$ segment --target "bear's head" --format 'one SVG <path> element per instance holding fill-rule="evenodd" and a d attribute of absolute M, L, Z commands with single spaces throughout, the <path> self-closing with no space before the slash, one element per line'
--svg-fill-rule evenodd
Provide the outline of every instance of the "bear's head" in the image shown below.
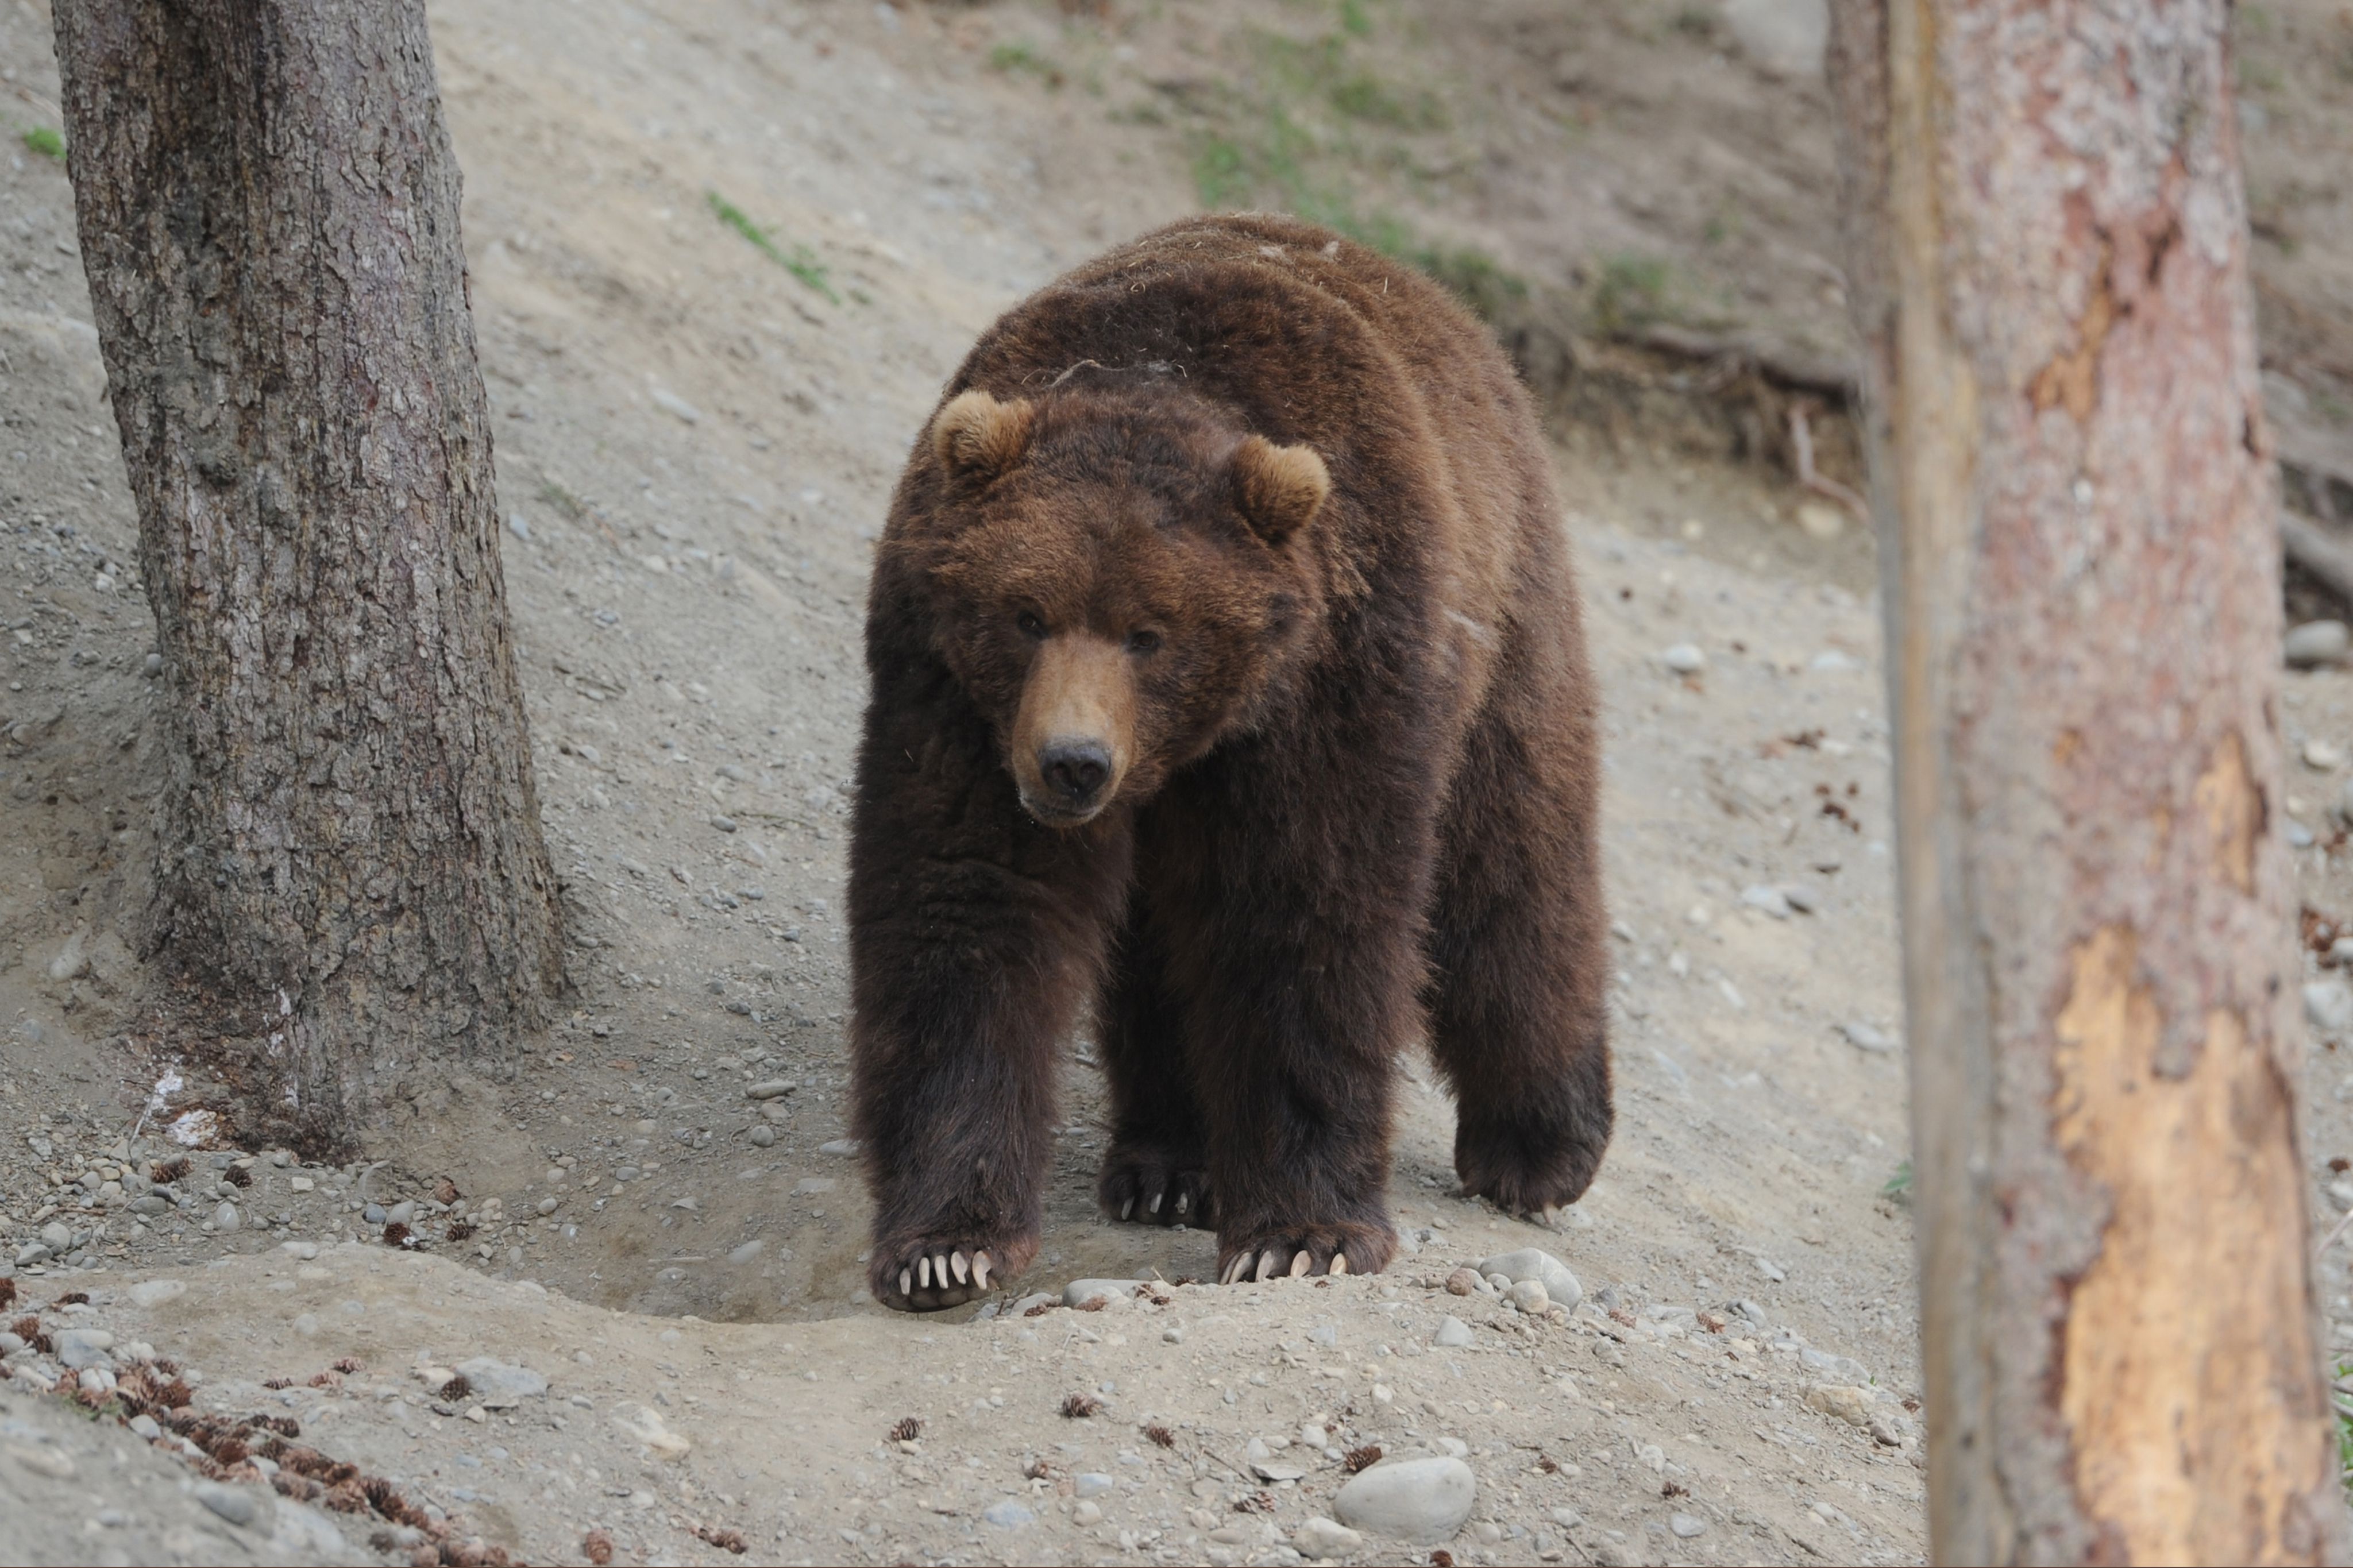
<path fill-rule="evenodd" d="M 967 390 L 939 409 L 930 434 L 938 488 L 908 544 L 928 585 L 934 646 L 992 727 L 1026 809 L 1042 824 L 1069 827 L 1092 820 L 1115 802 L 1145 799 L 1177 768 L 1247 725 L 1322 620 L 1329 477 L 1324 460 L 1307 446 L 1281 446 L 1245 429 L 1224 407 L 1165 386 L 1060 389 L 1010 401 Z"/>

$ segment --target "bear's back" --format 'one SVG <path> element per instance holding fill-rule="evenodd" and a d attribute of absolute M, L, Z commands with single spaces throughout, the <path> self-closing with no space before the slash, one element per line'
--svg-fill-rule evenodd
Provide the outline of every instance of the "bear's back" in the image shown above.
<path fill-rule="evenodd" d="M 1452 607 L 1482 617 L 1496 611 L 1556 525 L 1547 468 L 1532 404 L 1510 363 L 1483 325 L 1428 277 L 1328 230 L 1282 216 L 1230 213 L 1180 221 L 1082 265 L 1012 309 L 982 337 L 948 388 L 948 395 L 976 386 L 1001 397 L 1031 396 L 1080 375 L 1133 381 L 1166 377 L 1232 409 L 1245 426 L 1278 443 L 1312 445 L 1329 466 L 1350 554 L 1376 579 L 1398 570 Z"/>

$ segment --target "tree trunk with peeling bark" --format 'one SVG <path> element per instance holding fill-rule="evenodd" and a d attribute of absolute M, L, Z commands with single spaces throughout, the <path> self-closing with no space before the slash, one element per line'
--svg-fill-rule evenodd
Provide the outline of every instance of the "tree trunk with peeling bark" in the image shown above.
<path fill-rule="evenodd" d="M 172 696 L 152 943 L 175 976 L 185 1030 L 229 1037 L 209 1058 L 243 1095 L 246 1136 L 345 1145 L 462 1063 L 497 1077 L 563 982 L 559 897 L 541 831 L 498 552 L 490 433 L 459 243 L 459 194 L 419 0 L 57 0 L 55 16 L 80 242 L 141 529 L 141 552 Z"/>
<path fill-rule="evenodd" d="M 1833 44 L 1886 607 L 1918 1196 L 1931 1532 L 1938 1562 L 2341 1562 L 2348 1542 L 2322 1362 L 2295 1111 L 2302 1067 L 2291 869 L 2280 833 L 2280 564 L 2274 461 L 2260 405 L 2224 0 L 1839 0 Z"/>

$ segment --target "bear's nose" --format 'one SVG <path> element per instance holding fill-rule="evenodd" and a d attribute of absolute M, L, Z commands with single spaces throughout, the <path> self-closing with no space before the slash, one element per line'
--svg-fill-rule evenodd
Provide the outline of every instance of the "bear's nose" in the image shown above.
<path fill-rule="evenodd" d="M 1039 772 L 1049 787 L 1074 807 L 1091 803 L 1111 775 L 1112 759 L 1106 747 L 1097 740 L 1058 738 L 1041 746 L 1038 757 Z"/>

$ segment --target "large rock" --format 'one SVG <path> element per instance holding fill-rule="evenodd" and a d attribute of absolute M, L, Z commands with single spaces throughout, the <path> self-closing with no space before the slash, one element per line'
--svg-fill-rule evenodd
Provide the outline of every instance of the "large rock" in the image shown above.
<path fill-rule="evenodd" d="M 466 1378 L 472 1397 L 490 1409 L 512 1408 L 523 1399 L 544 1396 L 549 1384 L 545 1376 L 530 1369 L 479 1356 L 459 1363 L 455 1370 Z"/>
<path fill-rule="evenodd" d="M 1470 1467 L 1460 1459 L 1441 1457 L 1390 1460 L 1364 1470 L 1344 1486 L 1335 1499 L 1334 1511 L 1339 1522 L 1356 1530 L 1416 1545 L 1435 1545 L 1451 1539 L 1469 1517 L 1476 1501 L 1476 1479 Z"/>
<path fill-rule="evenodd" d="M 1582 1285 L 1563 1262 L 1539 1248 L 1528 1247 L 1485 1259 L 1477 1267 L 1481 1277 L 1501 1274 L 1514 1284 L 1532 1279 L 1543 1285 L 1550 1302 L 1572 1312 L 1582 1300 Z"/>
<path fill-rule="evenodd" d="M 1724 0 L 1724 21 L 1744 54 L 1761 69 L 1778 76 L 1799 80 L 1822 77 L 1829 26 L 1828 0 Z"/>
<path fill-rule="evenodd" d="M 2328 618 L 2305 623 L 2287 631 L 2283 641 L 2284 662 L 2294 668 L 2310 668 L 2345 662 L 2353 648 L 2353 635 L 2345 623 Z"/>
<path fill-rule="evenodd" d="M 1814 1384 L 1805 1394 L 1805 1403 L 1813 1409 L 1857 1426 L 1867 1426 L 1873 1415 L 1873 1392 L 1866 1387 L 1852 1385 Z"/>

